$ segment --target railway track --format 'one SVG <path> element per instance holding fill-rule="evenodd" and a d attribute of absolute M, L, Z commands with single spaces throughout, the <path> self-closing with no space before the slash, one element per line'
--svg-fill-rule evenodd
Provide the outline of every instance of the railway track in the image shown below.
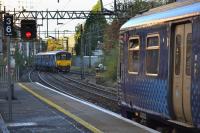
<path fill-rule="evenodd" d="M 81 71 L 75 70 L 70 70 L 71 75 L 72 74 L 81 75 Z M 84 75 L 89 76 L 95 76 L 95 73 L 84 72 Z"/>
<path fill-rule="evenodd" d="M 112 90 L 108 90 L 89 84 L 84 83 L 68 77 L 63 74 L 59 74 L 44 72 L 39 72 L 33 71 L 29 74 L 30 80 L 31 80 L 35 82 L 37 81 L 38 82 L 45 85 L 57 90 L 63 93 L 70 95 L 74 97 L 88 101 L 93 103 L 99 106 L 106 108 L 115 112 L 119 112 L 117 97 L 117 93 Z"/>
<path fill-rule="evenodd" d="M 117 91 L 112 88 L 108 88 L 96 85 L 97 84 L 88 83 L 90 82 L 85 83 L 72 78 L 69 76 L 62 74 L 58 76 L 62 76 L 60 77 L 63 78 L 67 81 L 73 82 L 76 83 L 77 86 L 84 87 L 79 89 L 84 89 L 84 91 L 88 91 L 89 92 L 100 96 L 104 98 L 106 98 L 113 101 L 117 101 Z"/>
<path fill-rule="evenodd" d="M 117 89 L 116 88 L 108 87 L 107 87 L 93 83 L 88 80 L 87 79 L 91 79 L 95 77 L 95 74 L 88 74 L 86 79 L 86 82 L 85 84 L 88 85 L 95 87 L 102 90 L 103 92 L 104 90 L 114 94 L 115 96 L 117 93 Z M 59 75 L 70 80 L 74 80 L 83 82 L 84 83 L 83 80 L 80 80 L 80 73 L 76 73 L 75 75 L 72 73 L 68 74 L 67 75 L 65 74 L 61 74 Z"/>

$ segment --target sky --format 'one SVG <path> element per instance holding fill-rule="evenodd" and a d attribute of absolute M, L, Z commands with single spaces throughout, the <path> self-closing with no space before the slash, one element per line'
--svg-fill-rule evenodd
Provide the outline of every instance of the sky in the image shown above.
<path fill-rule="evenodd" d="M 92 9 L 92 8 L 97 2 L 97 0 L 59 0 L 59 2 L 58 4 L 58 0 L 0 0 L 2 6 L 6 6 L 6 10 L 14 10 L 14 7 L 16 11 L 18 10 L 22 10 L 22 6 L 27 10 L 35 10 L 42 11 L 40 10 L 46 11 L 47 9 L 50 10 L 57 10 L 68 11 L 75 10 L 73 11 L 85 10 L 87 11 Z M 49 31 L 61 31 L 66 30 L 73 31 L 75 30 L 75 26 L 79 23 L 84 23 L 85 20 L 71 20 L 68 19 L 64 20 L 59 20 L 59 23 L 63 23 L 61 25 L 57 25 L 57 20 L 49 21 Z M 114 0 L 102 0 L 103 2 L 104 8 L 109 9 L 111 9 L 112 8 L 114 4 L 113 3 Z M 42 31 L 47 30 L 45 20 L 44 23 L 43 27 L 40 27 L 41 32 Z M 41 23 L 39 20 L 38 23 Z M 54 36 L 56 35 L 52 35 L 50 36 Z"/>

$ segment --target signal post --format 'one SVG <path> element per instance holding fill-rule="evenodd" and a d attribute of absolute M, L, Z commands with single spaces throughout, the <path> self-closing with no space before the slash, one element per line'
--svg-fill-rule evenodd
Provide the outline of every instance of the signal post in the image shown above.
<path fill-rule="evenodd" d="M 7 42 L 7 65 L 8 81 L 8 100 L 9 106 L 8 104 L 9 108 L 8 106 L 9 110 L 8 108 L 9 112 L 9 121 L 12 121 L 12 90 L 11 85 L 12 87 L 11 82 L 11 72 L 10 59 L 11 61 L 10 56 L 10 47 L 11 37 L 13 33 L 13 16 L 8 14 L 5 14 L 4 17 L 4 36 L 7 36 L 8 39 L 7 40 L 8 44 Z"/>

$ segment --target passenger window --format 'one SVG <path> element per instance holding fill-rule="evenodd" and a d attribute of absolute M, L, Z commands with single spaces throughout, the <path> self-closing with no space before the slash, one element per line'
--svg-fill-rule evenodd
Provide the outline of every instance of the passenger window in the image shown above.
<path fill-rule="evenodd" d="M 191 58 L 192 46 L 191 48 L 192 42 L 192 33 L 188 33 L 187 36 L 186 52 L 186 70 L 185 70 L 187 75 L 190 76 L 191 74 Z"/>
<path fill-rule="evenodd" d="M 147 38 L 146 53 L 146 74 L 148 75 L 157 76 L 159 71 L 159 51 L 160 47 L 159 42 L 160 44 L 159 35 L 157 34 L 153 34 L 155 35 L 148 35 Z"/>
<path fill-rule="evenodd" d="M 159 46 L 159 41 L 158 36 L 151 36 L 153 37 L 148 37 L 147 40 L 147 47 L 155 46 Z"/>
<path fill-rule="evenodd" d="M 59 54 L 56 55 L 57 60 L 60 60 L 61 59 Z"/>
<path fill-rule="evenodd" d="M 66 54 L 66 59 L 69 60 L 71 59 L 71 54 L 69 53 Z"/>
<path fill-rule="evenodd" d="M 128 54 L 128 72 L 132 74 L 138 74 L 139 68 L 139 60 L 140 46 L 140 42 L 139 37 L 133 37 L 129 39 Z"/>

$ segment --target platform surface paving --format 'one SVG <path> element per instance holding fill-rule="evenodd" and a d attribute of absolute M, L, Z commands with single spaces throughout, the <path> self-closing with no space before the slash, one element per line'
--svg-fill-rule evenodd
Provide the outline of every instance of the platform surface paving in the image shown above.
<path fill-rule="evenodd" d="M 8 120 L 8 103 L 5 97 L 5 91 L 0 90 L 0 114 L 2 115 L 5 125 L 7 128 L 11 133 L 77 133 L 90 132 L 90 131 L 78 123 L 59 112 L 39 100 L 29 93 L 20 88 L 18 85 L 15 85 L 15 96 L 18 100 L 13 100 L 13 115 L 12 120 L 10 123 Z M 0 133 L 4 131 L 0 130 Z"/>
<path fill-rule="evenodd" d="M 123 118 L 119 117 L 121 115 L 117 116 L 114 116 L 117 114 L 112 115 L 108 113 L 104 110 L 98 109 L 100 108 L 95 108 L 86 102 L 85 101 L 77 100 L 63 94 L 61 94 L 41 85 L 36 83 L 24 83 L 26 84 L 21 84 L 26 87 L 25 88 L 30 90 L 38 94 L 45 99 L 47 99 L 52 102 L 58 106 L 63 108 L 60 110 L 65 110 L 71 113 L 85 122 L 98 129 L 97 131 L 109 133 L 156 133 L 158 132 L 151 129 L 150 129 L 139 124 L 135 123 Z M 19 86 L 23 88 L 25 87 Z M 51 119 L 55 119 L 54 117 Z"/>

